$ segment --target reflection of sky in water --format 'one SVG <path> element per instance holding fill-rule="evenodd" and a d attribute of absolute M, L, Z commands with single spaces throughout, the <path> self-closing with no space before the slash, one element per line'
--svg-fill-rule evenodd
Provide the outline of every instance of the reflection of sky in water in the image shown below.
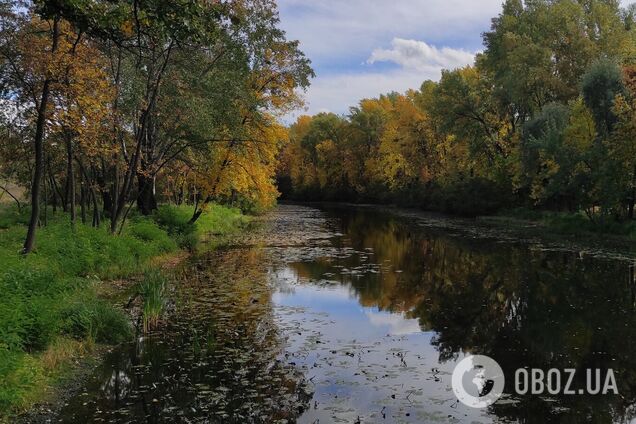
<path fill-rule="evenodd" d="M 347 284 L 340 284 L 301 282 L 293 269 L 286 268 L 277 271 L 273 276 L 280 288 L 273 296 L 280 325 L 288 336 L 286 360 L 293 362 L 304 370 L 307 379 L 312 381 L 315 391 L 310 410 L 303 415 L 298 422 L 307 423 L 355 422 L 359 415 L 362 422 L 491 422 L 481 411 L 471 409 L 457 403 L 451 389 L 451 374 L 456 362 L 438 363 L 438 353 L 431 344 L 435 332 L 422 332 L 417 320 L 406 318 L 403 313 L 392 313 L 361 306 L 355 293 Z"/>
<path fill-rule="evenodd" d="M 330 328 L 334 333 L 345 334 L 353 327 L 356 331 L 356 337 L 363 339 L 387 335 L 404 335 L 422 333 L 417 319 L 407 319 L 403 314 L 394 314 L 380 311 L 376 308 L 367 308 L 360 306 L 356 296 L 347 286 L 327 286 L 299 285 L 292 288 L 287 292 L 277 292 L 273 297 L 273 302 L 278 305 L 307 308 L 318 313 L 327 313 L 334 322 L 334 326 Z"/>

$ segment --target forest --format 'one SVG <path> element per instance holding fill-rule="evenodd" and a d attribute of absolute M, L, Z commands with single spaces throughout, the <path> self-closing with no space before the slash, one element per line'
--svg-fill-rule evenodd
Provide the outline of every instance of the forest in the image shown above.
<path fill-rule="evenodd" d="M 328 113 L 300 117 L 290 128 L 290 142 L 282 152 L 279 173 L 280 189 L 287 198 L 309 200 L 339 200 L 390 203 L 470 216 L 493 214 L 501 211 L 524 210 L 526 215 L 543 211 L 581 215 L 589 223 L 633 222 L 636 193 L 636 41 L 634 8 L 621 9 L 618 1 L 596 0 L 525 1 L 507 0 L 500 15 L 492 20 L 491 29 L 483 34 L 483 51 L 477 55 L 474 66 L 443 71 L 440 81 L 425 81 L 417 91 L 384 94 L 372 99 L 362 99 L 346 117 Z"/>
<path fill-rule="evenodd" d="M 117 233 L 134 203 L 143 215 L 149 215 L 158 207 L 158 198 L 196 204 L 193 223 L 210 202 L 230 200 L 246 209 L 260 209 L 272 206 L 277 196 L 274 177 L 277 152 L 288 136 L 276 117 L 300 104 L 297 89 L 306 87 L 313 72 L 296 42 L 288 41 L 279 27 L 275 2 L 267 0 L 222 2 L 192 1 L 52 1 L 18 2 L 5 0 L 0 4 L 1 30 L 0 89 L 2 93 L 2 130 L 0 176 L 23 186 L 30 192 L 31 217 L 23 251 L 32 252 L 38 223 L 45 221 L 47 207 L 68 211 L 72 224 L 77 218 L 97 226 L 104 221 L 112 233 Z"/>

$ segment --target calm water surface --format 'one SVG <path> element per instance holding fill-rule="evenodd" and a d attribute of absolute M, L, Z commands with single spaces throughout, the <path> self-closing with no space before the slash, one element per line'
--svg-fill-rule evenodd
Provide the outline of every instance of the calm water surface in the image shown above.
<path fill-rule="evenodd" d="M 180 271 L 169 318 L 161 331 L 115 350 L 95 373 L 81 394 L 72 399 L 59 416 L 60 422 L 237 423 L 256 422 L 345 423 L 427 423 L 431 422 L 468 423 L 625 423 L 636 422 L 636 283 L 633 260 L 611 258 L 482 237 L 469 232 L 442 230 L 425 218 L 402 218 L 369 209 L 325 208 L 282 206 L 263 225 L 232 247 L 196 258 Z M 518 367 L 542 368 L 614 369 L 620 395 L 599 396 L 520 396 L 513 394 L 514 374 Z M 500 362 L 507 380 L 504 398 L 486 410 L 476 410 L 457 403 L 451 388 L 451 374 L 455 364 L 468 354 L 486 354 Z"/>

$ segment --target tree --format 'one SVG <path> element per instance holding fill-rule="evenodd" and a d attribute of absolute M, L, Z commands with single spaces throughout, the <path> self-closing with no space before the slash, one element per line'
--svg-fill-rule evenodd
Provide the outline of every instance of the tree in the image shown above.
<path fill-rule="evenodd" d="M 525 125 L 521 154 L 522 162 L 522 171 L 530 188 L 531 198 L 539 204 L 556 206 L 574 212 L 582 208 L 590 212 L 595 203 L 593 174 L 596 169 L 592 167 L 594 141 L 596 134 L 592 115 L 581 101 L 576 101 L 570 107 L 556 103 L 546 105 L 542 111 Z"/>
<path fill-rule="evenodd" d="M 581 89 L 583 98 L 586 104 L 592 112 L 596 123 L 596 127 L 601 137 L 605 137 L 611 132 L 616 121 L 616 117 L 613 111 L 614 101 L 617 95 L 625 95 L 625 89 L 623 81 L 623 76 L 620 68 L 615 61 L 608 59 L 601 59 L 592 64 L 582 78 Z"/>
<path fill-rule="evenodd" d="M 616 96 L 612 112 L 616 119 L 614 132 L 608 142 L 608 155 L 611 162 L 612 177 L 609 181 L 618 186 L 617 192 L 621 195 L 621 199 L 627 204 L 627 217 L 633 220 L 635 216 L 636 190 L 636 93 L 635 77 L 636 73 L 634 67 L 625 67 L 624 72 L 624 77 L 626 88 L 626 94 Z"/>
<path fill-rule="evenodd" d="M 23 250 L 24 255 L 30 253 L 34 248 L 36 231 L 40 216 L 41 188 L 44 171 L 44 147 L 47 119 L 50 112 L 50 104 L 52 86 L 60 77 L 59 56 L 66 54 L 59 48 L 61 19 L 57 15 L 50 21 L 31 20 L 17 12 L 8 14 L 9 18 L 3 20 L 1 53 L 3 58 L 2 75 L 2 88 L 13 100 L 30 106 L 27 111 L 27 120 L 34 122 L 33 139 L 34 161 L 31 188 L 31 214 Z"/>

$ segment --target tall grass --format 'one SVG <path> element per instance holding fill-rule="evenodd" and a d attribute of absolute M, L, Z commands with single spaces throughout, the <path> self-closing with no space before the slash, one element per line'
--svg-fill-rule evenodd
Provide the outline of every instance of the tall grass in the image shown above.
<path fill-rule="evenodd" d="M 166 304 L 167 278 L 160 272 L 156 270 L 152 270 L 145 273 L 143 280 L 139 285 L 139 293 L 143 300 L 143 331 L 147 332 L 156 327 Z"/>
<path fill-rule="evenodd" d="M 105 225 L 99 229 L 78 223 L 72 228 L 66 215 L 49 213 L 48 224 L 38 230 L 35 251 L 24 258 L 20 253 L 26 230 L 29 212 L 26 207 L 21 211 L 11 206 L 0 206 L 0 421 L 31 405 L 57 377 L 62 363 L 69 362 L 73 346 L 90 346 L 95 343 L 118 343 L 130 338 L 132 331 L 129 320 L 125 313 L 98 297 L 97 288 L 101 281 L 128 277 L 140 273 L 153 258 L 183 248 L 194 249 L 206 234 L 227 235 L 238 232 L 249 220 L 237 210 L 212 204 L 195 225 L 188 224 L 193 209 L 188 207 L 162 206 L 152 218 L 134 216 L 130 218 L 121 235 L 112 236 Z M 157 271 L 147 271 L 138 288 L 144 300 L 143 311 L 144 329 L 148 331 L 157 325 L 166 305 L 166 278 Z"/>
<path fill-rule="evenodd" d="M 122 278 L 136 273 L 150 258 L 178 249 L 177 243 L 162 229 L 150 219 L 136 218 L 130 221 L 121 236 L 113 236 L 104 228 L 93 228 L 79 223 L 72 229 L 65 214 L 49 216 L 48 225 L 38 230 L 35 252 L 25 257 L 19 254 L 25 233 L 25 213 L 11 207 L 1 207 L 0 215 L 0 418 L 26 406 L 33 393 L 53 377 L 56 371 L 37 365 L 40 357 L 58 340 L 67 339 L 90 343 L 118 343 L 130 337 L 131 331 L 128 317 L 108 302 L 98 299 L 96 287 L 100 280 Z"/>

